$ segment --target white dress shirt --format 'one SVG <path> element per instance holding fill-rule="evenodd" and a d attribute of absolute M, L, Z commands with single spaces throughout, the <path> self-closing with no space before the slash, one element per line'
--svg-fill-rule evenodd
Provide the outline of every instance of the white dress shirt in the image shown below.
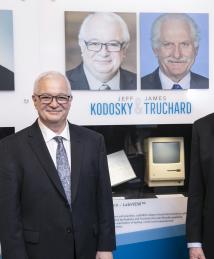
<path fill-rule="evenodd" d="M 71 150 L 70 135 L 68 122 L 67 122 L 65 127 L 61 134 L 57 134 L 48 128 L 42 123 L 40 119 L 38 119 L 38 123 L 42 133 L 44 139 L 50 154 L 55 165 L 56 167 L 56 157 L 57 143 L 53 138 L 56 136 L 62 136 L 63 138 L 63 142 L 67 155 L 70 168 L 71 168 Z"/>
<path fill-rule="evenodd" d="M 190 72 L 183 78 L 178 82 L 175 82 L 173 81 L 169 78 L 159 69 L 159 77 L 161 82 L 162 88 L 162 89 L 167 90 L 171 90 L 173 85 L 175 84 L 179 84 L 182 88 L 184 90 L 186 90 L 190 88 L 190 78 L 191 80 Z"/>
<path fill-rule="evenodd" d="M 202 243 L 196 242 L 192 242 L 194 243 L 187 243 L 187 247 L 190 248 L 201 248 L 202 247 Z"/>
<path fill-rule="evenodd" d="M 112 90 L 120 90 L 120 73 L 119 69 L 118 71 L 114 77 L 110 80 L 106 82 L 102 82 L 98 80 L 94 77 L 88 69 L 83 64 L 83 68 L 89 85 L 90 90 L 99 90 L 100 86 L 104 83 L 108 85 L 111 89 Z"/>

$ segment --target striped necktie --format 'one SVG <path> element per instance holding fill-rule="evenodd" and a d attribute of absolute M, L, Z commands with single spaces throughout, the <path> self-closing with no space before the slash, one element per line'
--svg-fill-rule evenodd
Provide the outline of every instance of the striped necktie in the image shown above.
<path fill-rule="evenodd" d="M 71 172 L 69 164 L 68 159 L 65 148 L 63 142 L 63 137 L 59 136 L 57 136 L 53 138 L 57 143 L 56 158 L 56 162 L 58 174 L 65 192 L 69 205 L 71 206 Z"/>

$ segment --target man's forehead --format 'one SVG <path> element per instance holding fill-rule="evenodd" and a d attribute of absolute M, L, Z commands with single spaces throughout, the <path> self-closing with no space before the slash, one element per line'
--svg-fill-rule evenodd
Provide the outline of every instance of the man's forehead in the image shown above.
<path fill-rule="evenodd" d="M 55 77 L 51 77 L 45 78 L 40 81 L 38 85 L 38 90 L 41 91 L 45 90 L 46 91 L 67 91 L 69 90 L 66 82 L 64 78 L 60 76 L 53 76 Z"/>
<path fill-rule="evenodd" d="M 171 29 L 175 31 L 176 32 L 182 30 L 190 31 L 188 30 L 190 30 L 190 26 L 189 25 L 185 20 L 177 19 L 168 19 L 162 23 L 161 30 L 163 32 L 167 30 L 171 30 Z"/>
<path fill-rule="evenodd" d="M 85 35 L 85 38 L 86 36 L 87 40 L 92 39 L 103 39 L 108 38 L 108 40 L 118 40 L 118 37 L 122 37 L 122 30 L 120 25 L 118 21 L 112 20 L 101 19 L 100 17 L 95 17 L 88 23 L 86 28 L 87 28 Z"/>
<path fill-rule="evenodd" d="M 191 38 L 190 28 L 188 24 L 186 22 L 177 20 L 172 20 L 171 22 L 169 21 L 165 23 L 163 23 L 161 27 L 160 35 L 161 39 L 163 37 L 184 37 Z"/>

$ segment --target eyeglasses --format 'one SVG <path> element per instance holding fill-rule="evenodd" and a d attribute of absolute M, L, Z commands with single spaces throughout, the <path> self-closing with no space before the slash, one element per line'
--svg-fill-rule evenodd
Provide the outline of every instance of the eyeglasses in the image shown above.
<path fill-rule="evenodd" d="M 105 46 L 106 50 L 109 52 L 118 52 L 123 48 L 125 47 L 125 42 L 123 42 L 121 43 L 116 41 L 112 42 L 103 43 L 96 41 L 84 41 L 85 44 L 88 50 L 91 51 L 97 52 L 101 51 L 102 47 Z"/>
<path fill-rule="evenodd" d="M 67 104 L 72 97 L 71 95 L 59 95 L 55 96 L 47 94 L 42 94 L 40 95 L 34 94 L 34 96 L 37 96 L 42 104 L 50 104 L 53 100 L 54 99 L 56 100 L 58 104 Z"/>

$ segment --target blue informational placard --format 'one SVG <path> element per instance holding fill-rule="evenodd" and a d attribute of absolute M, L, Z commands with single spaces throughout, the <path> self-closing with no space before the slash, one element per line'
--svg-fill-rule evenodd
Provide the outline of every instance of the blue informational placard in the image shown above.
<path fill-rule="evenodd" d="M 171 197 L 148 199 L 130 199 L 120 200 L 114 199 L 114 208 L 116 232 L 116 240 L 117 248 L 114 252 L 114 259 L 128 259 L 132 258 L 137 259 L 181 259 L 188 259 L 188 251 L 185 238 L 185 228 L 186 206 L 187 198 L 179 196 L 175 197 L 171 196 Z"/>
<path fill-rule="evenodd" d="M 132 258 L 137 259 L 158 259 L 156 258 L 163 259 L 188 259 L 188 252 L 186 247 L 185 238 L 184 236 L 178 236 L 180 237 L 169 238 L 151 241 L 132 244 L 129 245 L 117 246 L 117 250 L 114 253 L 114 259 L 121 259 L 119 258 L 128 259 Z"/>

